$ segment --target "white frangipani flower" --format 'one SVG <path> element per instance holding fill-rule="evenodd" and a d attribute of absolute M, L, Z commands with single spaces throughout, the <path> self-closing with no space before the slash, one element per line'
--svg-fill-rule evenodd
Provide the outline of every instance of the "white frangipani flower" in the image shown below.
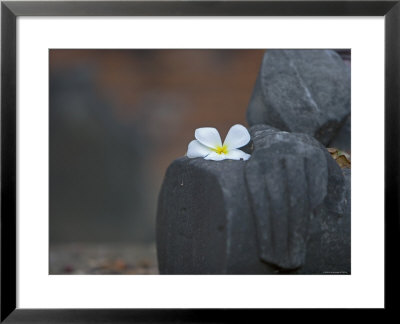
<path fill-rule="evenodd" d="M 196 140 L 191 141 L 188 146 L 188 150 L 186 155 L 190 158 L 202 157 L 207 160 L 211 160 L 218 161 L 226 159 L 241 160 L 249 160 L 250 155 L 238 149 L 239 148 L 245 146 L 250 140 L 250 135 L 247 129 L 238 123 L 230 128 L 223 144 L 222 143 L 219 133 L 216 128 L 206 127 L 196 129 L 195 134 Z"/>

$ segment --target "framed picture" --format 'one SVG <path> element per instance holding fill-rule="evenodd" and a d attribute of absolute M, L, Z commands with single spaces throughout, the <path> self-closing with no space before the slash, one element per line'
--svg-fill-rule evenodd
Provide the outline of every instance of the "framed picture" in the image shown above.
<path fill-rule="evenodd" d="M 8 323 L 31 322 L 103 322 L 224 321 L 237 315 L 234 309 L 307 308 L 391 308 L 394 302 L 388 297 L 395 288 L 393 267 L 388 265 L 398 243 L 398 144 L 400 5 L 397 1 L 118 1 L 1 1 L 1 161 L 1 321 Z M 368 281 L 369 293 L 362 291 Z"/>

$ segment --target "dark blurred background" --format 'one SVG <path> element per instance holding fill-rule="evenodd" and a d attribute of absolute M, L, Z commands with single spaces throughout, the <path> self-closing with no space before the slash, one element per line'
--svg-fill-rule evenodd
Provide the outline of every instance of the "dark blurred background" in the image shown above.
<path fill-rule="evenodd" d="M 194 137 L 194 130 L 199 127 L 208 126 L 217 127 L 223 139 L 231 125 L 240 123 L 246 126 L 245 113 L 257 75 L 264 50 L 50 50 L 50 274 L 69 273 L 83 274 L 157 273 L 155 246 L 155 221 L 158 193 L 167 167 L 175 159 L 185 154 L 188 144 Z"/>

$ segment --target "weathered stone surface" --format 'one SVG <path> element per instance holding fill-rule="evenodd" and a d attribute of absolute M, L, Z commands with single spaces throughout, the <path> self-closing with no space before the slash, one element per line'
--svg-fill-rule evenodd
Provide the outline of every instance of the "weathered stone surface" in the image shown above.
<path fill-rule="evenodd" d="M 350 113 L 350 68 L 335 51 L 328 50 L 267 50 L 264 56 L 260 70 L 247 112 L 248 125 L 267 124 L 285 131 L 303 133 L 313 136 L 326 146 L 339 130 Z"/>
<path fill-rule="evenodd" d="M 335 147 L 343 151 L 350 152 L 351 150 L 351 115 L 349 115 L 345 122 L 338 132 L 332 140 L 328 145 L 328 147 Z"/>
<path fill-rule="evenodd" d="M 257 234 L 260 259 L 281 269 L 288 270 L 304 271 L 304 267 L 311 262 L 313 267 L 307 267 L 308 272 L 320 273 L 325 271 L 327 257 L 334 258 L 338 251 L 331 247 L 330 243 L 342 245 L 332 238 L 328 240 L 329 253 L 325 255 L 318 254 L 318 261 L 314 257 L 317 251 L 310 252 L 308 242 L 313 233 L 312 228 L 316 228 L 317 237 L 321 237 L 323 222 L 329 219 L 332 226 L 325 230 L 336 230 L 338 225 L 341 221 L 336 216 L 345 212 L 346 198 L 346 184 L 341 170 L 324 147 L 314 139 L 306 135 L 282 132 L 265 125 L 258 125 L 251 128 L 251 133 L 254 144 L 254 152 L 245 167 L 245 172 L 253 216 L 256 222 Z M 316 210 L 320 210 L 318 215 L 315 214 Z"/>
<path fill-rule="evenodd" d="M 296 273 L 303 274 L 351 274 L 351 268 L 351 202 L 351 169 L 342 169 L 345 181 L 345 192 L 343 208 L 343 213 L 338 213 L 333 210 L 328 208 L 325 203 L 314 210 L 312 224 L 310 228 L 310 234 L 307 244 L 307 253 L 304 266 L 297 270 Z"/>
<path fill-rule="evenodd" d="M 258 261 L 257 248 L 254 220 L 251 216 L 244 176 L 244 161 L 226 160 L 216 162 L 207 160 L 201 158 L 191 159 L 184 157 L 173 162 L 168 169 L 162 187 L 159 198 L 157 220 L 157 251 L 160 274 L 216 274 L 239 273 L 268 273 L 273 272 L 273 268 Z"/>
<path fill-rule="evenodd" d="M 329 271 L 350 271 L 350 212 L 348 199 L 350 195 L 350 178 L 346 181 L 341 170 L 323 146 L 310 136 L 283 132 L 264 125 L 257 125 L 250 129 L 254 149 L 249 161 L 210 161 L 199 158 L 195 159 L 181 158 L 173 162 L 167 171 L 159 199 L 157 221 L 157 249 L 160 274 L 219 274 L 321 273 Z"/>

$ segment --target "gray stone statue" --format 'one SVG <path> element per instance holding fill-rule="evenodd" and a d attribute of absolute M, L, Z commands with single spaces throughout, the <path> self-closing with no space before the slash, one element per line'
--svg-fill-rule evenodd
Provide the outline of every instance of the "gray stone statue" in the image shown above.
<path fill-rule="evenodd" d="M 159 197 L 157 219 L 157 249 L 160 274 L 309 274 L 350 273 L 350 169 L 341 169 L 324 146 L 337 141 L 345 149 L 350 148 L 349 128 L 350 104 L 350 75 L 349 68 L 334 51 L 312 50 L 268 50 L 265 55 L 247 113 L 250 128 L 251 144 L 242 149 L 251 155 L 249 159 L 216 161 L 199 158 L 184 157 L 176 160 L 168 168 Z"/>
<path fill-rule="evenodd" d="M 264 56 L 247 112 L 247 119 L 250 126 L 258 124 L 266 124 L 285 131 L 303 133 L 312 136 L 326 146 L 339 146 L 343 150 L 350 150 L 350 119 L 351 87 L 350 68 L 335 51 L 327 50 L 267 50 Z"/>

